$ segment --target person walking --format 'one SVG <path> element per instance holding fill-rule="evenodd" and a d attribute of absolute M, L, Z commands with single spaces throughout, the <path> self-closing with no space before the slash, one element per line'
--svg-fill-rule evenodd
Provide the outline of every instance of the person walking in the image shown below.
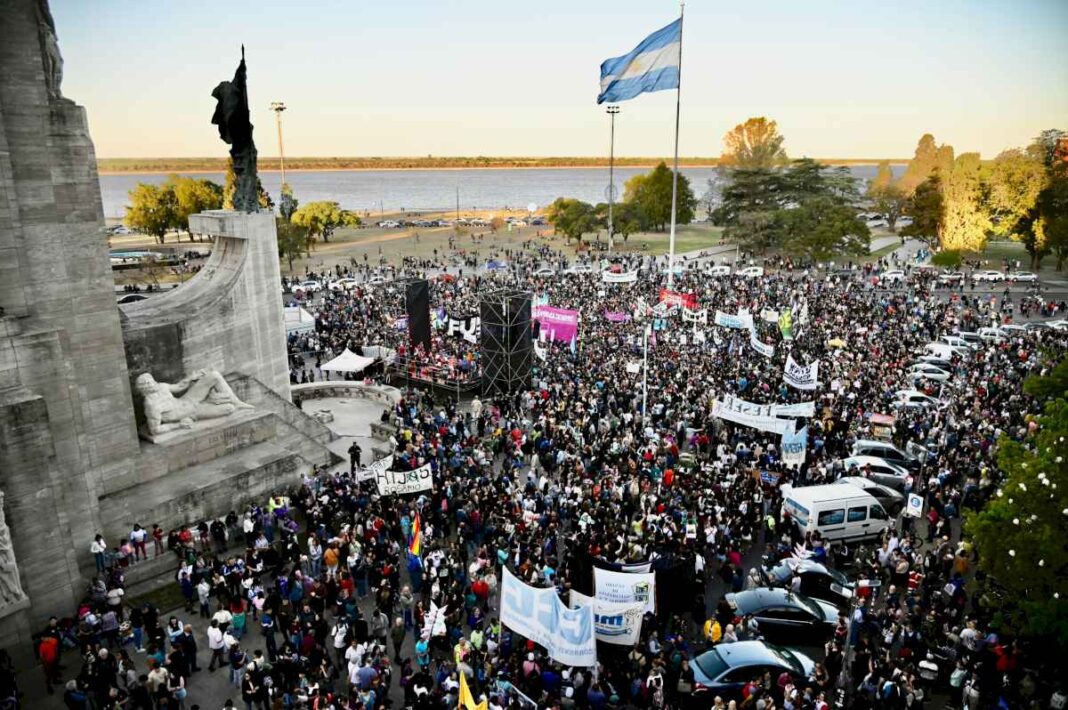
<path fill-rule="evenodd" d="M 224 635 L 217 621 L 212 620 L 207 630 L 208 646 L 211 653 L 211 657 L 208 668 L 209 672 L 215 672 L 217 662 L 220 667 L 226 664 L 225 653 Z"/>

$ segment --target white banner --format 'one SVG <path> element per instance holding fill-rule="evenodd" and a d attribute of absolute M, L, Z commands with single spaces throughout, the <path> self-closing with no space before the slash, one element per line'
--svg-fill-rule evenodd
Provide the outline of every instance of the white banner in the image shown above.
<path fill-rule="evenodd" d="M 376 481 L 380 495 L 400 495 L 431 490 L 433 485 L 432 473 L 430 463 L 417 469 L 405 471 L 392 471 L 386 470 L 376 472 Z"/>
<path fill-rule="evenodd" d="M 501 588 L 500 622 L 519 634 L 545 647 L 551 658 L 565 665 L 588 667 L 596 665 L 596 644 L 592 608 L 568 609 L 558 597 L 554 588 L 534 588 L 523 583 L 505 566 Z"/>
<path fill-rule="evenodd" d="M 446 618 L 447 606 L 439 607 L 432 601 L 430 608 L 424 619 L 424 626 L 420 633 L 422 640 L 428 640 L 433 636 L 445 636 L 447 632 L 446 623 Z"/>
<path fill-rule="evenodd" d="M 793 431 L 795 425 L 791 419 L 781 419 L 765 414 L 754 414 L 747 412 L 744 407 L 737 407 L 737 402 L 746 405 L 750 403 L 727 396 L 724 401 L 717 400 L 713 402 L 712 416 L 745 426 L 782 435 L 789 431 Z"/>
<path fill-rule="evenodd" d="M 644 614 L 644 605 L 640 603 L 628 604 L 611 604 L 572 590 L 570 594 L 570 605 L 572 609 L 592 607 L 595 633 L 598 640 L 615 645 L 634 646 L 639 640 Z"/>
<path fill-rule="evenodd" d="M 923 497 L 917 494 L 909 494 L 905 514 L 911 517 L 920 518 L 923 514 L 924 501 Z"/>
<path fill-rule="evenodd" d="M 815 414 L 815 401 L 792 404 L 759 404 L 750 402 L 728 394 L 723 397 L 724 406 L 734 411 L 754 416 L 792 418 L 812 418 Z"/>
<path fill-rule="evenodd" d="M 793 360 L 792 355 L 788 355 L 784 370 L 783 376 L 784 382 L 793 387 L 803 390 L 815 390 L 818 385 L 818 361 L 814 361 L 806 366 L 799 365 L 796 361 Z"/>
<path fill-rule="evenodd" d="M 357 482 L 362 482 L 375 479 L 380 472 L 388 471 L 393 466 L 393 456 L 392 454 L 370 464 L 367 468 L 357 470 L 355 474 Z"/>
<path fill-rule="evenodd" d="M 618 273 L 614 273 L 606 270 L 602 272 L 602 280 L 606 283 L 633 283 L 637 281 L 638 275 L 637 271 Z"/>
<path fill-rule="evenodd" d="M 644 611 L 655 613 L 655 573 L 617 572 L 599 568 L 595 568 L 595 598 L 600 601 L 609 603 L 626 605 L 640 603 L 644 605 Z"/>
<path fill-rule="evenodd" d="M 714 321 L 715 325 L 725 327 L 737 329 L 750 329 L 754 327 L 754 321 L 751 313 L 745 312 L 740 312 L 737 314 L 730 314 L 717 310 Z"/>
<path fill-rule="evenodd" d="M 758 337 L 755 328 L 750 330 L 750 344 L 753 349 L 764 357 L 769 358 L 773 357 L 775 349 L 773 345 L 767 344 L 761 341 Z"/>
<path fill-rule="evenodd" d="M 808 431 L 807 425 L 799 431 L 795 433 L 792 432 L 784 433 L 781 440 L 781 453 L 783 465 L 793 468 L 798 468 L 805 463 L 807 445 Z"/>
<path fill-rule="evenodd" d="M 465 318 L 457 318 L 449 316 L 446 322 L 446 335 L 451 336 L 461 336 L 466 342 L 477 343 L 480 331 L 480 326 L 481 320 L 479 316 L 469 316 Z"/>
<path fill-rule="evenodd" d="M 760 313 L 760 318 L 765 322 L 778 325 L 779 313 L 777 309 L 763 308 Z"/>

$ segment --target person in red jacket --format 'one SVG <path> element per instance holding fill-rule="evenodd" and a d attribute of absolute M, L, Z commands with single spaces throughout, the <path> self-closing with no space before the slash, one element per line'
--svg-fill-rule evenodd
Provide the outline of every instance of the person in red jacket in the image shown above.
<path fill-rule="evenodd" d="M 46 688 L 49 695 L 54 693 L 54 684 L 60 682 L 59 670 L 60 646 L 58 638 L 52 635 L 41 637 L 38 647 L 38 652 L 45 678 Z"/>

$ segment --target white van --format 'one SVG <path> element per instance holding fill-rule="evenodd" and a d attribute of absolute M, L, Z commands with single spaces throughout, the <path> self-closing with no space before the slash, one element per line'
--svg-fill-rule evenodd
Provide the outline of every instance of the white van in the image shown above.
<path fill-rule="evenodd" d="M 862 540 L 877 537 L 895 523 L 876 498 L 862 489 L 852 486 L 827 484 L 793 488 L 784 491 L 783 514 L 788 514 L 803 534 L 819 532 L 824 540 L 829 542 Z"/>

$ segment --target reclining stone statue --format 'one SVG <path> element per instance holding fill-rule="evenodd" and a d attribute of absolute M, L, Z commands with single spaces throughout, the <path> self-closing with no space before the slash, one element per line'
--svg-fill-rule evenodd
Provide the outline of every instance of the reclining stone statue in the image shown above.
<path fill-rule="evenodd" d="M 214 370 L 198 370 L 174 384 L 157 382 L 150 373 L 143 373 L 135 380 L 135 388 L 142 395 L 144 412 L 148 433 L 155 436 L 180 428 L 190 429 L 197 420 L 225 417 L 240 409 L 247 409 L 252 407 L 241 401 L 234 393 L 222 375 Z"/>

